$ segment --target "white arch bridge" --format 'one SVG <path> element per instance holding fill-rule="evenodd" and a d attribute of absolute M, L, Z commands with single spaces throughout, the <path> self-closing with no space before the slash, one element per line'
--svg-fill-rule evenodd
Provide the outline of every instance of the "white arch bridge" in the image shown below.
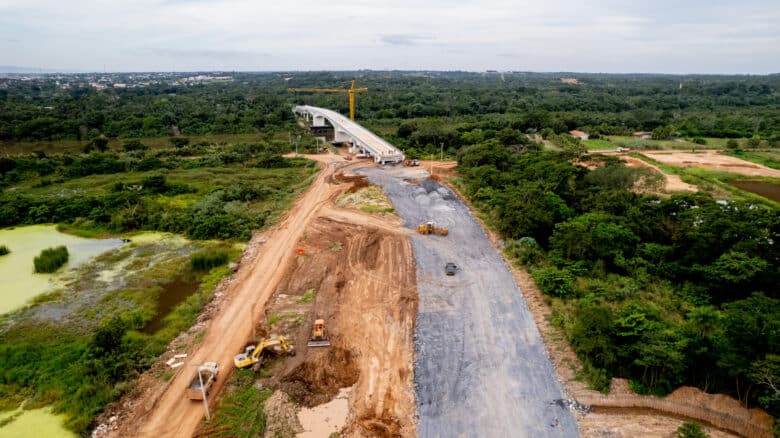
<path fill-rule="evenodd" d="M 397 163 L 404 160 L 404 155 L 400 150 L 362 126 L 337 112 L 327 109 L 310 106 L 297 106 L 292 109 L 294 113 L 310 121 L 312 127 L 321 127 L 326 126 L 325 119 L 333 126 L 335 143 L 352 143 L 350 151 L 361 153 L 373 158 L 375 162 L 382 164 L 389 163 Z"/>

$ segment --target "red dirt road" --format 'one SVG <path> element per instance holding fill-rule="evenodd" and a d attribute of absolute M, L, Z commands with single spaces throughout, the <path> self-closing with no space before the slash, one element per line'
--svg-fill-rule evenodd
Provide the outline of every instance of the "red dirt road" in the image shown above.
<path fill-rule="evenodd" d="M 253 322 L 261 318 L 265 303 L 272 294 L 287 265 L 294 258 L 289 257 L 306 228 L 321 206 L 332 196 L 333 188 L 328 182 L 338 167 L 348 164 L 339 157 L 331 155 L 318 155 L 308 157 L 323 162 L 323 168 L 304 195 L 298 200 L 285 219 L 265 234 L 267 241 L 261 247 L 258 255 L 250 266 L 242 266 L 227 292 L 228 302 L 210 323 L 203 340 L 190 354 L 185 369 L 177 373 L 158 400 L 145 400 L 116 436 L 167 437 L 177 437 L 192 436 L 204 414 L 203 404 L 185 399 L 185 389 L 193 375 L 193 368 L 189 365 L 218 360 L 222 373 L 213 389 L 212 398 L 221 391 L 233 366 L 233 357 L 245 344 L 252 334 Z"/>

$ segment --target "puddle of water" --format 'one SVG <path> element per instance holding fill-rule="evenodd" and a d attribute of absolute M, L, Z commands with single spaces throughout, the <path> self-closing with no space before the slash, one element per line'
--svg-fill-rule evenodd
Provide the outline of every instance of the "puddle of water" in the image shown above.
<path fill-rule="evenodd" d="M 123 244 L 122 239 L 87 239 L 58 232 L 55 225 L 34 225 L 0 230 L 0 244 L 8 247 L 11 253 L 0 257 L 0 277 L 3 283 L 0 293 L 0 314 L 14 310 L 23 306 L 32 298 L 50 289 L 50 280 L 55 274 L 35 274 L 33 268 L 33 259 L 44 249 L 56 246 L 63 245 L 68 248 L 69 256 L 69 261 L 64 269 L 75 267 L 104 252 L 118 247 Z"/>
<path fill-rule="evenodd" d="M 749 192 L 754 193 L 774 201 L 780 203 L 780 184 L 776 184 L 763 181 L 739 180 L 730 182 L 730 184 L 736 187 Z"/>
<path fill-rule="evenodd" d="M 339 432 L 346 424 L 349 408 L 349 397 L 353 388 L 341 388 L 336 397 L 329 402 L 320 405 L 313 408 L 302 408 L 298 414 L 298 418 L 305 432 L 296 435 L 297 438 L 328 438 L 333 432 Z"/>
<path fill-rule="evenodd" d="M 170 283 L 166 284 L 163 288 L 158 299 L 158 311 L 155 317 L 145 326 L 143 331 L 148 334 L 153 334 L 164 325 L 163 320 L 174 308 L 197 290 L 200 284 L 200 281 L 179 277 Z"/>
<path fill-rule="evenodd" d="M 17 416 L 9 423 L 0 428 L 0 436 L 11 438 L 36 438 L 43 437 L 66 438 L 77 438 L 77 435 L 64 428 L 65 415 L 56 415 L 51 412 L 51 408 L 46 408 L 22 411 L 21 408 L 13 411 L 0 414 L 0 422 L 12 416 Z"/>

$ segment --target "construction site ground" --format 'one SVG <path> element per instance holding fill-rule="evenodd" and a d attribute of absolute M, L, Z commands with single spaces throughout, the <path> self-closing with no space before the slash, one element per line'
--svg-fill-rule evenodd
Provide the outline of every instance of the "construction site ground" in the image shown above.
<path fill-rule="evenodd" d="M 358 173 L 367 175 L 372 183 L 382 186 L 407 228 L 415 230 L 418 224 L 432 220 L 438 225 L 449 228 L 449 237 L 416 235 L 411 238 L 416 262 L 419 310 L 415 335 L 415 384 L 417 392 L 418 432 L 421 437 L 468 436 L 577 436 L 577 426 L 573 414 L 554 401 L 565 398 L 531 314 L 507 266 L 469 211 L 452 191 L 427 177 L 427 172 L 423 166 L 419 168 L 359 168 Z M 453 276 L 444 275 L 444 265 L 452 261 L 462 269 Z"/>
<path fill-rule="evenodd" d="M 139 387 L 104 415 L 101 436 L 189 436 L 208 432 L 208 426 L 201 425 L 203 405 L 184 399 L 183 388 L 193 372 L 189 365 L 211 360 L 218 361 L 223 371 L 211 392 L 218 395 L 228 380 L 235 354 L 242 350 L 253 336 L 257 339 L 272 332 L 290 335 L 298 352 L 296 356 L 278 361 L 265 385 L 283 390 L 302 406 L 314 406 L 328 401 L 346 387 L 352 387 L 349 398 L 349 414 L 344 431 L 345 436 L 415 436 L 412 339 L 417 308 L 414 261 L 411 244 L 396 215 L 371 213 L 336 207 L 335 201 L 345 192 L 368 186 L 364 177 L 344 176 L 342 171 L 351 164 L 334 154 L 310 156 L 323 163 L 323 169 L 283 221 L 271 230 L 253 237 L 236 274 L 196 328 L 203 331 L 203 340 L 189 349 L 187 361 L 166 384 L 150 373 L 142 377 Z M 306 344 L 314 317 L 327 319 L 332 347 L 307 349 Z M 212 410 L 219 395 L 210 398 Z M 371 164 L 362 162 L 351 165 L 367 166 Z"/>
<path fill-rule="evenodd" d="M 567 397 L 558 377 L 576 394 L 587 394 L 583 384 L 575 379 L 576 356 L 545 319 L 549 312 L 539 292 L 517 275 L 520 270 L 508 266 L 495 248 L 496 238 L 487 234 L 452 190 L 435 182 L 454 173 L 453 164 L 432 162 L 435 180 L 430 180 L 426 167 L 375 167 L 367 161 L 347 161 L 334 154 L 310 156 L 324 167 L 287 216 L 275 227 L 253 237 L 235 275 L 225 283 L 192 330 L 173 343 L 187 347 L 188 361 L 166 382 L 159 378 L 166 356 L 141 378 L 138 388 L 106 412 L 101 436 L 190 436 L 204 432 L 202 404 L 184 399 L 183 389 L 192 375 L 192 365 L 215 359 L 223 369 L 210 399 L 213 408 L 232 368 L 232 358 L 251 340 L 272 333 L 289 335 L 299 354 L 277 360 L 262 385 L 289 393 L 296 410 L 346 398 L 349 408 L 342 432 L 347 436 L 578 436 L 574 414 L 554 401 Z M 667 436 L 684 420 L 638 409 L 602 410 L 577 418 L 582 436 Z M 384 189 L 398 215 L 385 211 L 369 214 L 351 202 L 337 207 L 339 196 L 368 186 L 364 178 L 348 174 L 355 170 Z M 313 319 L 326 318 L 333 346 L 325 348 L 306 348 Z M 429 219 L 449 228 L 450 236 L 421 236 L 412 230 Z M 452 261 L 461 268 L 453 277 L 444 276 L 444 264 Z M 292 434 L 302 431 L 299 425 L 281 428 Z M 289 407 L 291 403 L 276 397 L 279 406 Z M 730 436 L 713 428 L 713 437 Z M 549 348 L 558 376 L 548 355 Z"/>
<path fill-rule="evenodd" d="M 749 176 L 764 176 L 780 178 L 780 170 L 774 169 L 758 164 L 742 160 L 738 158 L 722 154 L 716 150 L 704 150 L 695 152 L 669 151 L 638 151 L 642 154 L 662 163 L 670 165 L 688 167 L 700 167 L 708 169 L 731 172 Z"/>
<path fill-rule="evenodd" d="M 278 287 L 278 293 L 266 312 L 267 330 L 294 338 L 297 354 L 274 369 L 264 386 L 285 391 L 304 407 L 313 407 L 330 401 L 344 388 L 354 387 L 349 398 L 349 413 L 344 436 L 414 436 L 414 392 L 412 384 L 413 333 L 417 304 L 414 263 L 410 242 L 403 233 L 373 226 L 371 220 L 361 221 L 362 213 L 356 213 L 347 220 L 320 217 L 311 222 L 297 247 L 299 251 Z M 307 343 L 314 320 L 321 318 L 326 321 L 331 347 L 308 347 Z M 309 306 L 301 304 L 314 296 Z"/>

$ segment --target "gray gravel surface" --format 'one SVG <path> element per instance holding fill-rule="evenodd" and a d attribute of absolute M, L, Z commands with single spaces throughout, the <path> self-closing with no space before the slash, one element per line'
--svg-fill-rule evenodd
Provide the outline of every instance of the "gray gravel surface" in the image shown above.
<path fill-rule="evenodd" d="M 554 400 L 565 398 L 532 316 L 507 266 L 467 208 L 449 189 L 431 180 L 412 185 L 408 180 L 428 176 L 424 170 L 399 167 L 362 168 L 357 172 L 366 175 L 372 183 L 382 186 L 407 227 L 415 229 L 418 224 L 432 219 L 437 225 L 449 227 L 449 237 L 414 235 L 412 242 L 416 260 L 419 309 L 415 335 L 415 380 L 419 419 L 418 432 L 421 437 L 578 437 L 576 421 L 571 413 Z M 444 267 L 447 262 L 453 262 L 461 268 L 454 276 L 445 276 Z"/>

